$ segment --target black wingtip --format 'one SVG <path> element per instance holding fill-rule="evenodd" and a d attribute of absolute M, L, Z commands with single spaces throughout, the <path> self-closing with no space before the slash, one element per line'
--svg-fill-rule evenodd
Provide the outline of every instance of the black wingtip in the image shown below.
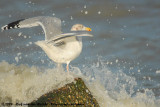
<path fill-rule="evenodd" d="M 8 25 L 3 26 L 1 29 L 2 31 L 5 30 L 12 29 L 19 28 L 19 22 L 23 21 L 25 19 L 21 19 L 21 20 L 16 21 L 8 24 Z"/>

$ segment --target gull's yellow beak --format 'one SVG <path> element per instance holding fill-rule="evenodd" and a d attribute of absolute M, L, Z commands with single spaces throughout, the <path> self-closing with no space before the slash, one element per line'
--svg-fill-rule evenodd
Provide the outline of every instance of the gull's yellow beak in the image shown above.
<path fill-rule="evenodd" d="M 92 31 L 91 28 L 87 27 L 84 29 L 87 31 Z"/>

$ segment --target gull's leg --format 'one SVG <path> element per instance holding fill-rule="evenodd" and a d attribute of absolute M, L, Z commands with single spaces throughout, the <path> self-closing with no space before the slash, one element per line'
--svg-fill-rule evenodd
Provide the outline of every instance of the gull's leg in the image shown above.
<path fill-rule="evenodd" d="M 67 65 L 66 68 L 69 75 L 69 63 L 71 62 L 67 62 Z"/>
<path fill-rule="evenodd" d="M 68 74 L 69 72 L 69 64 L 68 63 L 66 67 Z"/>

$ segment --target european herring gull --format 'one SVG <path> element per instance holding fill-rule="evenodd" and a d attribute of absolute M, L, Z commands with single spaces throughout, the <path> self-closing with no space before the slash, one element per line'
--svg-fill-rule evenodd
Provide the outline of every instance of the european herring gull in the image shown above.
<path fill-rule="evenodd" d="M 81 24 L 76 24 L 72 26 L 71 31 L 73 32 L 67 33 L 62 33 L 61 30 L 61 21 L 59 18 L 46 16 L 39 16 L 37 17 L 30 18 L 26 19 L 22 19 L 17 21 L 15 21 L 4 26 L 0 29 L 5 30 L 17 28 L 28 28 L 37 26 L 41 26 L 43 28 L 45 35 L 45 40 L 35 42 L 36 45 L 40 46 L 50 59 L 59 64 L 65 63 L 68 65 L 66 66 L 67 72 L 69 72 L 69 63 L 73 60 L 79 56 L 82 50 L 82 36 L 94 36 L 86 32 L 81 32 L 84 31 L 91 31 L 91 28 L 85 26 Z"/>

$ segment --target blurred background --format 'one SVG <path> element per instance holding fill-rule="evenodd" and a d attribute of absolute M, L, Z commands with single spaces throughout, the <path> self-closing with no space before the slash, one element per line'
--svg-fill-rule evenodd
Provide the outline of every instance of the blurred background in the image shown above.
<path fill-rule="evenodd" d="M 90 67 L 94 65 L 98 68 L 102 68 L 104 66 L 112 72 L 118 74 L 120 69 L 125 75 L 135 78 L 136 84 L 134 91 L 131 96 L 135 96 L 135 93 L 140 92 L 145 93 L 145 89 L 151 90 L 155 99 L 160 99 L 160 41 L 159 43 L 160 37 L 160 1 L 158 0 L 0 0 L 0 26 L 3 26 L 9 23 L 20 19 L 24 19 L 32 17 L 41 16 L 51 16 L 60 18 L 62 22 L 62 31 L 66 33 L 69 32 L 72 25 L 77 23 L 84 24 L 92 29 L 93 38 L 85 37 L 83 39 L 83 50 L 81 54 L 78 58 L 71 62 L 71 66 L 75 66 L 81 69 L 84 69 L 84 66 L 88 66 Z M 13 30 L 0 32 L 1 39 L 0 40 L 0 59 L 1 63 L 4 60 L 10 64 L 14 63 L 16 65 L 24 64 L 30 66 L 37 66 L 47 68 L 51 68 L 55 67 L 55 63 L 48 58 L 41 48 L 35 45 L 34 42 L 44 39 L 44 34 L 41 27 L 34 27 L 36 28 L 18 29 Z M 88 74 L 83 71 L 81 71 L 86 75 Z M 106 89 L 109 87 L 105 85 Z M 110 78 L 108 77 L 102 77 L 105 78 Z"/>

